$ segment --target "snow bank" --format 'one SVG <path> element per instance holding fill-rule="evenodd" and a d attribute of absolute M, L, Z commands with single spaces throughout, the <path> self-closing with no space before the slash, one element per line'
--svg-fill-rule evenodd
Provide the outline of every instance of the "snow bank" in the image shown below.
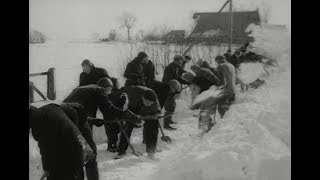
<path fill-rule="evenodd" d="M 256 40 L 253 44 L 253 48 L 256 52 L 264 55 L 277 61 L 280 66 L 278 70 L 267 79 L 266 85 L 258 89 L 247 94 L 241 94 L 237 96 L 236 102 L 225 115 L 224 119 L 218 120 L 218 124 L 207 134 L 201 139 L 194 137 L 190 137 L 188 143 L 184 143 L 184 147 L 176 151 L 175 159 L 166 159 L 162 161 L 159 166 L 159 172 L 149 179 L 157 179 L 180 180 L 184 179 L 191 180 L 196 179 L 207 180 L 226 179 L 231 180 L 235 179 L 258 180 L 264 180 L 291 179 L 291 149 L 291 92 L 290 43 L 284 33 L 271 30 L 266 30 L 256 27 L 253 31 L 252 35 Z M 242 79 L 248 83 L 255 80 L 261 71 L 261 66 L 256 72 L 252 72 L 242 76 Z M 258 64 L 248 64 L 246 68 L 257 68 Z"/>
<path fill-rule="evenodd" d="M 262 63 L 242 63 L 239 68 L 238 77 L 243 83 L 248 84 L 255 81 L 256 79 L 264 76 L 265 74 L 264 68 Z"/>

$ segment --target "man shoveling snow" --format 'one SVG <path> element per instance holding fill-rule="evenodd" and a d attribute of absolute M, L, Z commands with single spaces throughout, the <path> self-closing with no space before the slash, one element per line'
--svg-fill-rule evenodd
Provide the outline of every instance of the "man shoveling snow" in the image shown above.
<path fill-rule="evenodd" d="M 235 93 L 236 89 L 235 84 L 235 70 L 234 66 L 226 61 L 223 56 L 218 55 L 215 60 L 218 64 L 217 70 L 217 74 L 219 81 L 219 89 L 215 86 L 211 86 L 209 90 L 203 92 L 197 96 L 193 102 L 191 110 L 200 109 L 199 123 L 199 127 L 202 131 L 202 134 L 208 132 L 214 125 L 216 123 L 215 118 L 213 119 L 210 117 L 214 114 L 215 115 L 217 108 L 221 118 L 223 118 L 224 114 L 228 111 L 229 107 L 235 100 Z"/>

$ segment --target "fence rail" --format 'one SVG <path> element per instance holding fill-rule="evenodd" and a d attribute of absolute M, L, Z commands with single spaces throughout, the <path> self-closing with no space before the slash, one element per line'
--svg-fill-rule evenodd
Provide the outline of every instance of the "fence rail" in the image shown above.
<path fill-rule="evenodd" d="M 29 77 L 46 76 L 47 76 L 47 95 L 48 99 L 53 100 L 57 99 L 56 98 L 55 80 L 54 76 L 55 74 L 55 68 L 50 68 L 47 72 L 35 73 L 29 74 Z M 34 92 L 35 92 L 41 96 L 43 100 L 46 100 L 46 98 L 42 92 L 35 86 L 33 82 L 29 81 L 29 99 L 31 103 L 35 102 L 34 99 Z"/>

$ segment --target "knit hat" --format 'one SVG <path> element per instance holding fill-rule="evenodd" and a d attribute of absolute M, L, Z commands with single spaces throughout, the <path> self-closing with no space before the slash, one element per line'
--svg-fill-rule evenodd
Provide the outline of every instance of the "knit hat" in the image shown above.
<path fill-rule="evenodd" d="M 195 76 L 190 72 L 187 72 L 182 75 L 182 79 L 190 83 L 192 82 Z"/>
<path fill-rule="evenodd" d="M 220 55 L 218 55 L 215 59 L 215 61 L 222 60 L 224 60 L 224 57 Z"/>
<path fill-rule="evenodd" d="M 113 87 L 113 85 L 112 81 L 108 78 L 104 77 L 105 78 L 101 78 L 97 83 L 98 86 L 105 88 L 111 86 Z"/>
<path fill-rule="evenodd" d="M 81 66 L 87 65 L 91 67 L 95 67 L 94 66 L 93 64 L 90 60 L 86 59 L 82 61 L 84 62 L 81 63 Z"/>
<path fill-rule="evenodd" d="M 190 68 L 192 71 L 200 69 L 200 66 L 196 64 L 192 65 Z"/>
<path fill-rule="evenodd" d="M 199 60 L 195 63 L 199 66 L 201 66 L 202 65 L 204 61 L 201 59 L 197 59 Z"/>
<path fill-rule="evenodd" d="M 170 87 L 176 91 L 180 92 L 181 90 L 181 85 L 177 80 L 173 79 L 171 80 L 170 80 L 168 84 L 169 84 Z"/>
<path fill-rule="evenodd" d="M 151 90 L 148 90 L 144 92 L 144 96 L 143 97 L 147 100 L 154 102 L 157 100 L 157 97 L 155 93 Z"/>
<path fill-rule="evenodd" d="M 183 60 L 184 60 L 184 57 L 181 55 L 175 55 L 174 57 L 174 61 Z"/>
<path fill-rule="evenodd" d="M 142 59 L 148 56 L 145 52 L 139 52 L 137 57 L 141 58 Z"/>

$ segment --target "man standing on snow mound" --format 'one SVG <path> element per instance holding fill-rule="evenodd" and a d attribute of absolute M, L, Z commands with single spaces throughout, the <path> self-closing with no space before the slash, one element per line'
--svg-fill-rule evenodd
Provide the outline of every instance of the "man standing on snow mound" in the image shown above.
<path fill-rule="evenodd" d="M 222 86 L 223 91 L 223 95 L 222 99 L 219 100 L 218 107 L 218 111 L 222 119 L 226 111 L 228 111 L 229 107 L 235 100 L 236 87 L 235 84 L 235 70 L 234 66 L 225 60 L 223 56 L 219 55 L 215 58 L 215 60 L 218 64 L 217 69 L 218 73 L 218 77 L 220 81 L 220 86 Z"/>
<path fill-rule="evenodd" d="M 89 60 L 85 59 L 82 63 L 82 65 L 81 63 L 83 71 L 80 75 L 80 81 L 79 86 L 83 86 L 91 84 L 95 84 L 99 81 L 98 80 L 104 77 L 110 78 L 106 70 L 102 68 L 98 68 L 94 66 L 92 62 Z"/>
<path fill-rule="evenodd" d="M 84 178 L 82 172 L 83 165 L 91 158 L 93 154 L 92 151 L 86 143 L 79 130 L 76 126 L 59 105 L 53 104 L 49 104 L 39 108 L 30 106 L 29 111 L 29 126 L 32 130 L 32 134 L 34 138 L 38 143 L 40 151 L 44 173 L 42 177 L 47 177 L 48 180 L 83 180 Z"/>
<path fill-rule="evenodd" d="M 139 52 L 137 57 L 133 60 L 130 62 L 128 64 L 124 73 L 124 77 L 128 79 L 126 80 L 125 84 L 125 88 L 126 87 L 133 85 L 138 85 L 145 86 L 146 84 L 144 75 L 143 70 L 143 64 L 147 63 L 148 61 L 148 56 L 147 54 L 143 52 Z"/>
<path fill-rule="evenodd" d="M 126 88 L 126 93 L 128 94 L 129 102 L 128 108 L 133 112 L 145 116 L 152 116 L 157 115 L 161 113 L 160 106 L 155 93 L 152 89 L 142 86 L 131 86 Z M 154 153 L 155 153 L 158 136 L 158 120 L 146 120 L 144 124 L 143 137 L 145 137 L 146 145 L 146 150 L 149 157 L 154 158 Z M 119 152 L 115 159 L 120 159 L 126 155 L 126 151 L 128 147 L 128 143 L 125 136 L 122 132 L 121 135 L 119 145 Z M 133 124 L 130 122 L 126 122 L 124 129 L 127 136 L 130 139 L 133 128 Z"/>
<path fill-rule="evenodd" d="M 189 72 L 183 75 L 183 79 L 191 83 L 190 88 L 192 93 L 191 95 L 192 105 L 194 102 L 196 97 L 203 92 L 208 90 L 211 86 L 215 85 L 218 86 L 219 84 L 219 80 L 209 69 L 201 68 L 197 65 L 192 65 L 191 70 L 195 72 L 196 76 L 195 76 Z M 208 132 L 213 126 L 215 123 L 215 119 L 211 118 L 212 114 L 215 114 L 216 110 L 216 106 L 212 109 L 207 107 L 203 108 L 200 109 L 199 124 L 199 128 L 204 130 L 204 132 Z"/>
<path fill-rule="evenodd" d="M 190 87 L 191 91 L 191 96 L 192 104 L 197 95 L 198 95 L 204 91 L 208 90 L 212 85 L 214 85 L 218 86 L 219 84 L 219 80 L 217 76 L 208 69 L 204 68 L 201 68 L 197 65 L 193 65 L 192 64 L 191 69 L 196 75 L 195 77 L 192 73 L 188 72 L 183 75 L 183 79 L 191 83 Z"/>
<path fill-rule="evenodd" d="M 96 113 L 99 108 L 103 115 L 104 121 L 107 121 L 110 114 L 112 114 L 120 119 L 124 116 L 129 119 L 133 120 L 133 123 L 140 122 L 140 116 L 135 114 L 130 111 L 124 111 L 114 106 L 107 96 L 112 92 L 113 84 L 109 78 L 102 78 L 95 84 L 79 87 L 73 90 L 73 92 L 62 102 L 67 103 L 77 103 L 83 106 L 87 116 L 96 117 Z M 87 141 L 90 146 L 93 150 L 96 157 L 86 164 L 86 173 L 88 180 L 95 180 L 99 179 L 98 169 L 97 164 L 96 158 L 97 152 L 96 146 L 93 140 L 92 133 L 92 125 L 88 123 L 87 118 L 83 118 L 82 123 L 83 124 L 79 124 L 79 128 L 84 137 Z M 92 123 L 97 126 L 101 126 L 105 123 L 96 122 Z"/>

